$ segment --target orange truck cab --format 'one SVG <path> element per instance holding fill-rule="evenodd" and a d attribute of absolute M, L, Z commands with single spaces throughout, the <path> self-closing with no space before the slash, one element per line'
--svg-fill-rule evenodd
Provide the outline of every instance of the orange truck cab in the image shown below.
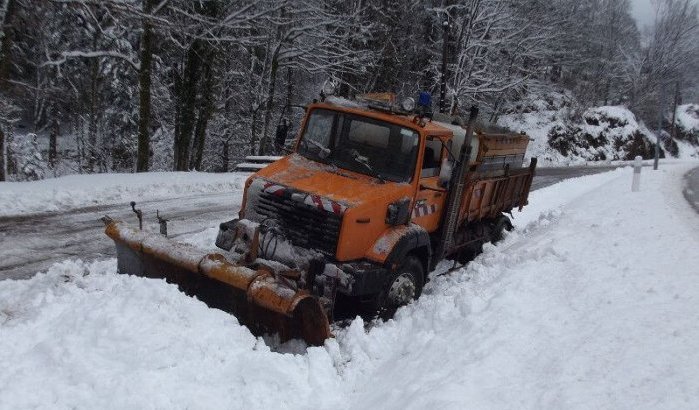
<path fill-rule="evenodd" d="M 426 118 L 422 116 L 340 99 L 308 105 L 293 152 L 252 175 L 246 182 L 243 202 L 238 219 L 221 224 L 217 245 L 249 263 L 261 265 L 278 273 L 293 272 L 288 279 L 333 301 L 337 295 L 371 310 L 389 310 L 416 298 L 439 260 L 446 257 L 465 261 L 477 253 L 484 242 L 497 240 L 510 225 L 503 213 L 526 204 L 535 166 L 521 168 L 528 140 L 527 135 L 470 133 L 453 118 Z M 456 184 L 451 173 L 467 145 L 470 155 L 463 159 L 466 169 L 457 201 L 449 199 Z M 450 210 L 457 219 L 451 245 L 444 250 L 444 224 Z"/>

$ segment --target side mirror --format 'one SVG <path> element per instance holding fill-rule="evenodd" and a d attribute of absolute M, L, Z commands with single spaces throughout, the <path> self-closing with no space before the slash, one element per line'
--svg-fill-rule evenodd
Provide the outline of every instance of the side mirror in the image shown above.
<path fill-rule="evenodd" d="M 387 225 L 395 226 L 409 223 L 411 213 L 410 212 L 410 199 L 406 198 L 394 202 L 388 205 L 387 213 L 385 221 Z"/>
<path fill-rule="evenodd" d="M 452 175 L 453 168 L 452 163 L 445 158 L 442 162 L 439 175 L 439 187 L 447 187 L 451 179 Z"/>

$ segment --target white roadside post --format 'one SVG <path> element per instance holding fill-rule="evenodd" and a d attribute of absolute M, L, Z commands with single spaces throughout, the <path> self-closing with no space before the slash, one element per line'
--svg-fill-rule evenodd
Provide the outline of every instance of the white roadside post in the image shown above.
<path fill-rule="evenodd" d="M 642 164 L 642 160 L 641 156 L 636 156 L 634 162 L 633 178 L 632 185 L 632 192 L 637 192 L 639 191 L 640 183 L 640 179 Z"/>

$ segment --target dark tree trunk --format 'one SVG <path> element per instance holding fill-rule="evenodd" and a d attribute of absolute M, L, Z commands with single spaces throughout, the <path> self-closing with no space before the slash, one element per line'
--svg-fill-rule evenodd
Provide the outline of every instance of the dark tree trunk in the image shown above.
<path fill-rule="evenodd" d="M 203 106 L 198 117 L 194 133 L 194 141 L 190 161 L 190 168 L 199 171 L 201 170 L 201 165 L 205 143 L 206 133 L 206 129 L 208 125 L 208 121 L 210 116 L 210 110 L 204 107 Z"/>
<path fill-rule="evenodd" d="M 228 172 L 229 170 L 229 159 L 230 161 L 229 152 L 229 145 L 230 145 L 228 141 L 224 141 L 226 142 L 223 142 L 222 151 L 222 166 L 221 168 L 222 172 Z"/>
<path fill-rule="evenodd" d="M 440 113 L 444 113 L 446 109 L 446 96 L 447 74 L 448 53 L 449 41 L 449 21 L 445 19 L 442 23 L 443 34 L 442 45 L 442 57 L 440 73 L 440 87 L 439 110 Z"/>
<path fill-rule="evenodd" d="M 5 149 L 5 159 L 6 177 L 8 176 L 17 174 L 18 172 L 16 160 L 12 151 L 13 135 L 5 131 L 5 143 L 4 141 Z"/>
<path fill-rule="evenodd" d="M 265 155 L 268 153 L 269 137 L 268 139 L 269 125 L 271 119 L 272 111 L 274 104 L 276 85 L 276 80 L 278 68 L 278 57 L 279 46 L 274 54 L 271 65 L 270 80 L 268 91 L 268 97 L 265 110 L 263 128 L 260 144 L 258 151 L 258 155 Z"/>
<path fill-rule="evenodd" d="M 173 170 L 177 170 L 178 158 L 178 152 L 180 144 L 180 137 L 181 133 L 180 130 L 181 106 L 182 108 L 181 99 L 182 78 L 176 68 L 174 71 L 173 86 L 174 90 L 173 94 L 175 100 L 174 104 L 175 108 L 174 119 L 174 129 L 173 152 Z"/>
<path fill-rule="evenodd" d="M 287 67 L 287 87 L 286 104 L 283 111 L 285 114 L 287 110 L 291 110 L 291 106 L 293 97 L 293 80 L 292 71 L 291 67 Z"/>
<path fill-rule="evenodd" d="M 213 111 L 213 95 L 214 75 L 212 67 L 213 59 L 215 59 L 214 53 L 208 53 L 207 60 L 203 67 L 203 88 L 201 91 L 201 102 L 194 134 L 194 140 L 191 159 L 190 160 L 190 166 L 199 171 L 201 167 L 208 123 Z"/>
<path fill-rule="evenodd" d="M 151 106 L 151 80 L 152 46 L 152 30 L 150 22 L 144 16 L 142 25 L 144 30 L 141 37 L 140 58 L 139 83 L 139 113 L 138 136 L 137 153 L 136 172 L 144 172 L 148 171 L 149 165 L 150 148 L 149 139 L 149 129 Z M 143 0 L 143 10 L 146 15 L 152 10 L 153 0 Z"/>
<path fill-rule="evenodd" d="M 90 95 L 88 134 L 88 145 L 87 149 L 88 161 L 87 167 L 89 172 L 94 171 L 94 166 L 96 161 L 97 151 L 97 121 L 98 87 L 99 65 L 99 59 L 93 57 L 90 61 Z M 97 37 L 96 33 L 93 42 L 93 49 L 96 49 Z"/>
<path fill-rule="evenodd" d="M 9 0 L 3 22 L 0 20 L 0 94 L 8 89 L 9 85 L 6 81 L 9 77 L 11 65 L 12 35 L 12 31 L 10 27 L 14 9 L 14 0 Z M 5 141 L 5 134 L 2 128 L 2 124 L 0 124 L 0 181 L 6 181 L 6 166 L 6 162 Z"/>
<path fill-rule="evenodd" d="M 250 133 L 251 138 L 250 139 L 250 143 L 249 154 L 254 156 L 257 146 L 258 133 L 257 126 L 258 117 L 257 114 L 258 110 L 254 110 L 251 114 Z"/>
<path fill-rule="evenodd" d="M 189 49 L 184 69 L 184 74 L 180 86 L 180 104 L 178 133 L 175 137 L 175 170 L 180 171 L 186 171 L 189 167 L 189 157 L 191 146 L 192 135 L 195 125 L 195 110 L 197 81 L 199 73 L 200 59 L 199 54 L 199 41 L 195 41 Z"/>
<path fill-rule="evenodd" d="M 5 16 L 4 21 L 0 22 L 1 25 L 0 30 L 0 91 L 7 89 L 8 84 L 5 83 L 9 77 L 11 66 L 11 56 L 13 37 L 13 31 L 11 27 L 14 13 L 14 0 L 9 0 Z"/>
<path fill-rule="evenodd" d="M 49 136 L 49 143 L 48 156 L 49 164 L 54 168 L 57 158 L 57 138 L 60 132 L 60 125 L 58 120 L 54 117 L 52 120 L 51 130 Z"/>
<path fill-rule="evenodd" d="M 680 103 L 680 82 L 676 80 L 675 87 L 675 91 L 673 101 L 673 107 L 671 123 L 671 139 L 674 140 L 676 136 L 676 114 L 678 106 Z"/>
<path fill-rule="evenodd" d="M 5 136 L 3 131 L 1 127 L 0 130 L 0 182 L 6 180 L 5 171 Z"/>

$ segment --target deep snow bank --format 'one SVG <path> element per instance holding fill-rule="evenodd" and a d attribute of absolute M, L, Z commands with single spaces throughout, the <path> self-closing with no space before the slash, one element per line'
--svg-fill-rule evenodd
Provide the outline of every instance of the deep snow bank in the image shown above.
<path fill-rule="evenodd" d="M 530 211 L 516 221 L 518 231 L 499 246 L 490 248 L 460 274 L 437 278 L 419 302 L 401 311 L 396 321 L 374 328 L 367 336 L 356 326 L 338 339 L 353 359 L 364 363 L 345 372 L 345 377 L 359 382 L 351 401 L 362 409 L 387 397 L 392 401 L 384 408 L 563 409 L 691 409 L 699 406 L 699 390 L 692 381 L 699 377 L 699 354 L 693 348 L 699 329 L 693 324 L 699 317 L 696 307 L 699 300 L 699 232 L 699 217 L 693 214 L 680 195 L 679 180 L 686 166 L 653 174 L 644 170 L 642 193 L 630 194 L 630 169 L 569 181 L 535 193 Z"/>
<path fill-rule="evenodd" d="M 246 176 L 242 174 L 226 173 L 221 174 L 194 172 L 152 172 L 136 174 L 104 174 L 74 175 L 29 182 L 0 182 L 0 216 L 6 216 L 66 210 L 82 207 L 117 203 L 138 198 L 143 201 L 203 193 L 228 192 L 241 189 Z"/>
<path fill-rule="evenodd" d="M 158 281 L 115 275 L 114 260 L 90 264 L 67 262 L 55 265 L 46 275 L 38 275 L 29 280 L 0 282 L 0 409 L 47 408 L 115 409 L 230 408 L 301 408 L 312 402 L 324 409 L 336 404 L 336 398 L 325 393 L 337 390 L 332 384 L 337 377 L 330 358 L 323 349 L 312 350 L 306 355 L 283 355 L 271 353 L 266 345 L 255 338 L 230 315 L 210 309 L 200 302 L 184 296 L 174 287 Z"/>
<path fill-rule="evenodd" d="M 699 220 L 681 196 L 681 177 L 689 165 L 672 165 L 655 172 L 643 169 L 642 192 L 630 194 L 631 169 L 574 179 L 534 192 L 524 213 L 515 213 L 517 230 L 498 246 L 487 246 L 485 253 L 463 270 L 447 276 L 435 276 L 419 301 L 399 311 L 395 320 L 366 327 L 360 319 L 336 333 L 337 338 L 301 354 L 276 354 L 232 318 L 183 295 L 161 281 L 114 275 L 114 261 L 94 263 L 65 262 L 27 281 L 0 281 L 0 408 L 288 408 L 619 409 L 693 409 L 699 407 L 699 354 L 696 350 L 699 292 Z"/>

